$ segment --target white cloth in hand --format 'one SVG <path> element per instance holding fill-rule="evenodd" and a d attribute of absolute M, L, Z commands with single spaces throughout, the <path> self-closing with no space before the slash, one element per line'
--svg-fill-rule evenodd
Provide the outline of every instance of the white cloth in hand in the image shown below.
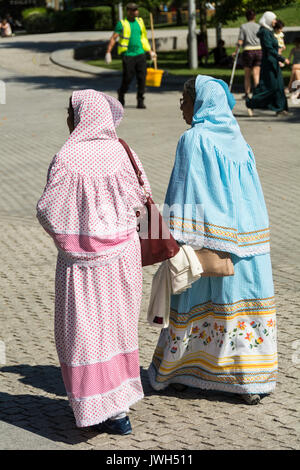
<path fill-rule="evenodd" d="M 147 317 L 148 322 L 153 326 L 164 328 L 168 327 L 169 323 L 170 307 L 170 298 L 171 294 L 180 294 L 192 286 L 192 284 L 200 278 L 203 271 L 202 266 L 193 248 L 187 245 L 183 245 L 175 256 L 163 262 L 153 277 L 152 286 L 148 310 Z"/>
<path fill-rule="evenodd" d="M 190 288 L 193 283 L 200 278 L 203 271 L 202 266 L 197 255 L 192 247 L 188 245 L 182 245 L 178 253 L 174 257 L 167 260 L 170 272 L 172 294 L 179 294 Z"/>
<path fill-rule="evenodd" d="M 170 272 L 166 261 L 160 265 L 153 278 L 150 298 L 147 315 L 147 319 L 150 325 L 155 326 L 161 328 L 165 328 L 168 326 L 169 322 L 170 305 L 171 287 Z"/>
<path fill-rule="evenodd" d="M 105 56 L 105 62 L 106 64 L 110 64 L 112 61 L 112 57 L 110 52 L 107 52 Z"/>

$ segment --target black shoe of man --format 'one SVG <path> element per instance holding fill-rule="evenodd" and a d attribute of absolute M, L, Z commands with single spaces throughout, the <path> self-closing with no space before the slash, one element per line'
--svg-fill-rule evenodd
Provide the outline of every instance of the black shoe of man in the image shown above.
<path fill-rule="evenodd" d="M 146 107 L 144 103 L 144 102 L 139 100 L 137 104 L 137 108 L 140 109 L 146 109 Z"/>
<path fill-rule="evenodd" d="M 120 94 L 118 94 L 118 99 L 119 101 L 122 105 L 123 107 L 125 104 L 125 100 L 124 95 Z"/>

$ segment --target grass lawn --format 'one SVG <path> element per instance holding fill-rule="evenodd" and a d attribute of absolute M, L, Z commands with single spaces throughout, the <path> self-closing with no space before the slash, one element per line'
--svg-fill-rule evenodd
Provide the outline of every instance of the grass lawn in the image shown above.
<path fill-rule="evenodd" d="M 163 51 L 158 53 L 158 68 L 164 70 L 173 75 L 182 76 L 186 76 L 188 77 L 193 75 L 202 74 L 208 75 L 220 78 L 229 83 L 231 74 L 231 68 L 224 68 L 216 67 L 213 62 L 212 56 L 210 56 L 207 66 L 200 67 L 195 70 L 190 70 L 187 65 L 187 51 L 171 51 L 167 52 Z M 88 64 L 115 70 L 122 70 L 121 59 L 114 59 L 110 65 L 106 65 L 103 59 L 95 60 L 86 61 Z M 241 68 L 236 69 L 234 81 L 236 83 L 243 83 L 244 72 Z M 290 75 L 290 67 L 283 67 L 283 75 L 286 83 L 288 82 Z M 284 52 L 283 56 L 288 57 L 289 52 L 293 45 L 287 45 L 287 48 Z M 227 53 L 229 54 L 233 52 L 234 48 L 227 47 Z"/>

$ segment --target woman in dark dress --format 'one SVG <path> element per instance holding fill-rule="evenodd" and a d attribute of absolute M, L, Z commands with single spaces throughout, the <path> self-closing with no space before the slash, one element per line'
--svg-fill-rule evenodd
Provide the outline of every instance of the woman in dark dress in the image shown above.
<path fill-rule="evenodd" d="M 262 53 L 262 59 L 259 84 L 254 90 L 252 99 L 247 98 L 246 103 L 249 116 L 253 115 L 252 109 L 269 109 L 275 111 L 277 115 L 284 115 L 288 114 L 288 109 L 287 100 L 284 91 L 284 83 L 281 70 L 279 63 L 289 64 L 289 60 L 278 54 L 278 42 L 274 35 L 273 26 L 276 21 L 276 15 L 272 12 L 265 12 L 259 22 L 261 26 L 257 34 L 261 41 Z"/>

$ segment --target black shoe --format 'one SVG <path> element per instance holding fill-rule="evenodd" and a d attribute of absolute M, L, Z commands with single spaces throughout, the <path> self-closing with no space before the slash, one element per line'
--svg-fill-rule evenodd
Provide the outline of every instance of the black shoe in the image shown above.
<path fill-rule="evenodd" d="M 137 108 L 140 109 L 146 109 L 146 107 L 143 101 L 138 101 Z"/>
<path fill-rule="evenodd" d="M 241 397 L 247 404 L 252 405 L 258 405 L 260 403 L 261 399 L 260 395 L 258 394 L 242 394 Z"/>
<path fill-rule="evenodd" d="M 112 434 L 127 435 L 131 433 L 132 433 L 132 429 L 130 421 L 128 415 L 124 418 L 113 420 L 109 419 L 103 423 L 102 429 Z"/>
<path fill-rule="evenodd" d="M 124 95 L 119 94 L 118 97 L 119 102 L 122 104 L 123 107 L 125 104 L 125 100 Z"/>
<path fill-rule="evenodd" d="M 185 385 L 180 383 L 172 383 L 171 386 L 171 388 L 178 392 L 182 392 L 188 389 L 188 386 Z"/>

